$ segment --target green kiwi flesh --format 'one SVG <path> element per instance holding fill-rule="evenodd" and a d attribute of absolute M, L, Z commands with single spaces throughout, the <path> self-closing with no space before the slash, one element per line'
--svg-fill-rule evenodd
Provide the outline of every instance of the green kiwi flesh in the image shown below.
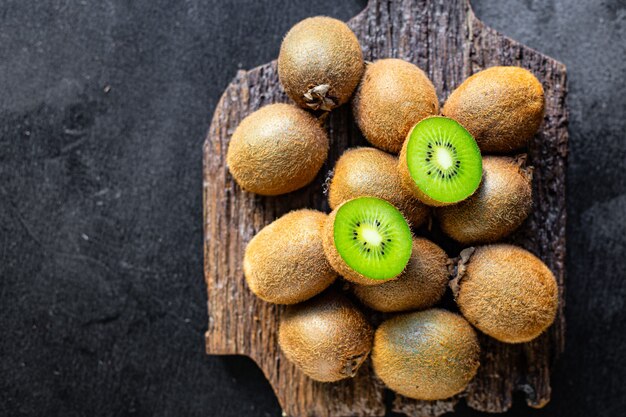
<path fill-rule="evenodd" d="M 399 210 L 385 200 L 372 197 L 361 197 L 344 202 L 332 212 L 327 219 L 323 234 L 323 244 L 326 255 L 332 267 L 346 279 L 366 285 L 378 285 L 401 274 L 409 261 L 412 250 L 412 237 L 409 225 Z"/>
<path fill-rule="evenodd" d="M 328 153 L 329 141 L 327 134 L 317 120 L 309 113 L 295 106 L 286 104 L 272 104 L 261 108 L 245 118 L 236 129 L 230 141 L 227 153 L 227 164 L 233 177 L 240 187 L 249 192 L 271 196 L 288 193 L 303 187 L 313 180 L 325 161 Z"/>
<path fill-rule="evenodd" d="M 354 198 L 366 196 L 377 197 L 388 201 L 402 212 L 413 227 L 418 227 L 425 222 L 429 214 L 429 207 L 420 202 L 413 194 L 402 185 L 402 181 L 397 168 L 398 158 L 374 148 L 366 147 L 347 149 L 336 163 L 328 191 L 328 199 L 330 207 L 334 209 L 344 202 Z"/>
<path fill-rule="evenodd" d="M 441 228 L 446 234 L 462 244 L 482 243 L 495 242 L 507 236 L 519 227 L 528 216 L 532 208 L 532 168 L 525 166 L 525 156 L 521 155 L 516 158 L 492 156 L 483 156 L 483 180 L 477 192 L 467 199 L 455 205 L 438 208 L 436 212 Z"/>
<path fill-rule="evenodd" d="M 482 176 L 482 159 L 480 151 L 473 137 L 456 121 L 445 117 L 435 116 L 421 121 L 412 129 L 404 143 L 400 156 L 399 169 L 405 185 L 414 192 L 416 197 L 426 204 L 433 206 L 443 206 L 457 203 L 464 200 L 473 194 L 479 187 Z"/>
<path fill-rule="evenodd" d="M 326 259 L 322 244 L 322 231 L 327 215 L 319 211 L 304 209 L 288 213 L 263 228 L 247 245 L 243 265 L 246 282 L 254 294 L 265 301 L 278 304 L 292 304 L 304 301 L 320 293 L 333 283 L 337 275 Z"/>
<path fill-rule="evenodd" d="M 475 375 L 479 366 L 480 349 L 476 333 L 467 321 L 459 315 L 440 309 L 432 309 L 424 311 L 398 315 L 382 323 L 376 331 L 372 353 L 372 362 L 375 373 L 392 390 L 406 397 L 421 400 L 439 400 L 448 398 L 463 391 Z"/>
<path fill-rule="evenodd" d="M 554 276 L 548 267 L 538 258 L 529 252 L 519 247 L 506 244 L 496 244 L 467 249 L 462 253 L 457 276 L 451 283 L 461 313 L 477 328 L 484 333 L 502 342 L 509 343 L 521 343 L 533 340 L 546 330 L 554 321 L 558 306 L 558 286 Z"/>
<path fill-rule="evenodd" d="M 278 342 L 282 351 L 290 362 L 312 379 L 323 382 L 332 382 L 355 376 L 359 368 L 369 355 L 373 341 L 373 330 L 360 310 L 349 301 L 345 296 L 329 291 L 303 303 L 287 307 L 280 320 Z"/>
<path fill-rule="evenodd" d="M 281 45 L 278 60 L 279 79 L 287 95 L 301 107 L 308 109 L 328 111 L 347 102 L 351 97 L 361 78 L 364 68 L 364 63 L 360 45 L 355 35 L 345 23 L 334 18 L 319 16 L 306 19 L 296 24 L 286 35 Z"/>
<path fill-rule="evenodd" d="M 447 287 L 449 276 L 447 266 L 449 258 L 441 248 L 429 240 L 422 238 L 414 238 L 411 257 L 406 268 L 398 278 L 375 286 L 354 285 L 353 292 L 362 303 L 368 307 L 383 312 L 395 312 L 424 309 L 432 306 L 438 302 L 444 294 Z"/>

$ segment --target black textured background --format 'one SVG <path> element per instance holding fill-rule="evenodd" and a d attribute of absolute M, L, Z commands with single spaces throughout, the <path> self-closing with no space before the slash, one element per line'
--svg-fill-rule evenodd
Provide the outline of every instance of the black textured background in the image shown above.
<path fill-rule="evenodd" d="M 134 0 L 78 1 L 3 0 L 0 4 L 0 416 L 280 416 L 280 409 L 262 373 L 246 358 L 205 357 L 203 335 L 206 325 L 205 290 L 202 273 L 202 145 L 216 101 L 238 68 L 250 68 L 276 58 L 282 36 L 298 19 L 323 13 L 346 20 L 364 8 L 366 0 L 266 1 Z M 552 403 L 541 411 L 529 411 L 519 399 L 510 416 L 622 416 L 626 405 L 626 260 L 626 2 L 622 0 L 471 0 L 477 15 L 492 27 L 564 62 L 568 66 L 571 146 L 568 186 L 568 237 L 567 348 L 554 373 Z M 480 415 L 461 406 L 459 415 Z"/>

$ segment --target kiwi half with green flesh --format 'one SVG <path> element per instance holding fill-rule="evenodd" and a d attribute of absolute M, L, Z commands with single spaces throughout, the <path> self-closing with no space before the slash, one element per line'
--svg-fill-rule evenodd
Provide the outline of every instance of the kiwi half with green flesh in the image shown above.
<path fill-rule="evenodd" d="M 457 203 L 469 197 L 476 191 L 480 184 L 482 176 L 482 159 L 480 151 L 472 136 L 456 121 L 446 117 L 434 116 L 423 120 L 413 127 L 403 145 L 399 159 L 399 169 L 403 183 L 420 200 L 424 203 L 431 206 L 444 206 Z"/>
<path fill-rule="evenodd" d="M 362 303 L 368 307 L 383 312 L 394 312 L 426 309 L 437 303 L 444 294 L 447 287 L 449 276 L 447 266 L 449 258 L 439 246 L 424 238 L 414 238 L 411 257 L 405 270 L 397 279 L 386 282 L 380 285 L 372 286 L 354 285 L 353 292 Z"/>
<path fill-rule="evenodd" d="M 448 398 L 463 391 L 475 375 L 479 366 L 480 349 L 476 334 L 468 322 L 459 315 L 440 309 L 431 309 L 423 311 L 399 315 L 382 323 L 376 331 L 372 353 L 372 360 L 374 371 L 389 388 L 404 396 L 420 400 L 438 400 Z"/>
<path fill-rule="evenodd" d="M 421 69 L 406 61 L 399 59 L 383 59 L 367 64 L 364 75 L 353 100 L 352 107 L 355 120 L 366 139 L 375 146 L 389 152 L 398 154 L 409 131 L 416 123 L 425 118 L 439 113 L 439 105 L 436 91 L 432 83 Z"/>
<path fill-rule="evenodd" d="M 532 206 L 532 167 L 525 167 L 526 156 L 522 155 L 516 158 L 492 156 L 483 156 L 483 180 L 477 192 L 466 200 L 456 205 L 438 208 L 436 212 L 441 227 L 444 232 L 455 240 L 463 244 L 495 242 L 510 234 L 520 226 L 530 213 Z"/>
<path fill-rule="evenodd" d="M 372 197 L 361 197 L 344 202 L 331 213 L 326 221 L 323 233 L 323 245 L 326 256 L 332 267 L 346 279 L 364 285 L 378 285 L 396 277 L 404 271 L 412 253 L 412 237 L 409 225 L 398 209 L 385 200 Z"/>
<path fill-rule="evenodd" d="M 344 296 L 330 291 L 303 303 L 287 307 L 280 320 L 278 339 L 279 346 L 289 361 L 312 379 L 323 382 L 332 382 L 355 376 L 359 368 L 369 355 L 373 341 L 373 330 L 360 310 Z"/>
<path fill-rule="evenodd" d="M 329 143 L 328 136 L 317 120 L 309 113 L 292 105 L 284 104 L 273 104 L 264 107 L 247 116 L 236 129 L 230 141 L 227 156 L 227 164 L 235 181 L 246 191 L 269 196 L 284 194 L 302 188 L 313 180 L 327 158 Z"/>
<path fill-rule="evenodd" d="M 360 45 L 355 35 L 345 23 L 334 18 L 319 16 L 306 19 L 294 25 L 286 35 L 281 45 L 278 60 L 278 72 L 280 81 L 287 95 L 300 106 L 307 109 L 328 111 L 347 102 L 352 95 L 359 82 L 364 70 L 364 63 Z"/>
<path fill-rule="evenodd" d="M 418 227 L 425 222 L 429 214 L 429 208 L 418 200 L 412 193 L 403 186 L 397 167 L 398 161 L 396 157 L 374 148 L 361 147 L 350 149 L 344 152 L 335 165 L 332 179 L 329 186 L 328 199 L 330 207 L 334 209 L 344 202 L 351 199 L 364 196 L 371 196 L 380 198 L 388 201 L 400 210 L 414 227 Z"/>
<path fill-rule="evenodd" d="M 469 322 L 485 334 L 505 343 L 519 343 L 533 340 L 546 330 L 554 321 L 558 305 L 558 285 L 550 269 L 538 258 L 529 252 L 516 246 L 505 244 L 494 244 L 465 250 L 461 255 L 457 277 L 451 283 L 459 309 Z"/>
<path fill-rule="evenodd" d="M 514 151 L 526 146 L 529 140 L 537 131 L 543 119 L 545 103 L 543 87 L 537 78 L 528 70 L 513 66 L 495 66 L 479 72 L 466 79 L 457 89 L 453 91 L 443 106 L 442 114 L 457 120 L 473 135 L 482 151 L 487 152 L 504 153 Z"/>
<path fill-rule="evenodd" d="M 247 245 L 243 265 L 245 278 L 249 287 L 255 295 L 268 302 L 279 304 L 292 304 L 301 302 L 314 296 L 326 289 L 338 276 L 326 259 L 322 244 L 322 231 L 327 215 L 319 211 L 304 209 L 290 212 L 263 228 Z"/>

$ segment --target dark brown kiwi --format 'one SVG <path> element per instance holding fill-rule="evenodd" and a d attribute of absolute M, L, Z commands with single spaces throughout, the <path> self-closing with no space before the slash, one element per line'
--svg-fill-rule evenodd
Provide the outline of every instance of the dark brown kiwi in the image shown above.
<path fill-rule="evenodd" d="M 345 296 L 330 291 L 303 303 L 288 307 L 281 318 L 278 339 L 280 347 L 288 360 L 312 379 L 323 382 L 332 382 L 347 378 L 354 377 L 371 350 L 373 338 L 373 329 L 359 310 Z"/>
<path fill-rule="evenodd" d="M 506 244 L 495 244 L 465 250 L 461 255 L 457 277 L 450 283 L 460 310 L 470 323 L 484 333 L 502 342 L 511 343 L 527 342 L 536 338 L 552 324 L 556 315 L 558 304 L 558 286 L 554 276 L 548 267 L 538 258 L 529 252 L 519 247 Z"/>
<path fill-rule="evenodd" d="M 244 258 L 244 274 L 249 287 L 259 298 L 272 303 L 283 304 L 292 304 L 304 301 L 325 290 L 338 277 L 326 259 L 322 244 L 322 231 L 327 215 L 315 210 L 302 209 L 288 213 L 265 227 L 251 240 L 247 246 Z"/>
<path fill-rule="evenodd" d="M 399 315 L 384 322 L 376 329 L 372 358 L 373 368 L 379 378 L 392 390 L 404 396 L 420 400 L 438 400 L 448 398 L 463 391 L 475 375 L 479 366 L 480 349 L 476 334 L 468 322 L 459 315 L 440 309 L 431 309 L 423 311 Z"/>
<path fill-rule="evenodd" d="M 466 79 L 457 89 L 453 91 L 443 106 L 442 114 L 458 121 L 470 132 L 483 152 L 507 153 L 524 147 L 537 131 L 543 119 L 545 103 L 543 87 L 537 78 L 528 70 L 513 66 L 495 66 L 479 72 Z"/>
<path fill-rule="evenodd" d="M 405 270 L 397 279 L 374 286 L 354 285 L 353 292 L 362 303 L 368 307 L 383 312 L 395 312 L 424 309 L 432 306 L 438 302 L 444 294 L 447 287 L 449 278 L 447 266 L 449 256 L 438 246 L 425 238 L 414 238 L 411 258 Z"/>
<path fill-rule="evenodd" d="M 429 214 L 429 208 L 425 205 L 403 186 L 401 177 L 397 168 L 398 161 L 396 157 L 374 148 L 363 147 L 349 149 L 344 152 L 335 165 L 332 179 L 329 186 L 328 199 L 331 209 L 335 209 L 344 202 L 351 199 L 364 196 L 372 196 L 387 200 L 401 211 L 413 227 L 419 227 L 425 222 Z"/>
<path fill-rule="evenodd" d="M 413 126 L 421 120 L 439 113 L 439 104 L 436 91 L 432 83 L 421 69 L 406 61 L 399 59 L 382 59 L 372 63 L 368 63 L 362 80 L 355 94 L 352 107 L 355 120 L 366 139 L 375 146 L 383 150 L 397 154 L 400 150 L 407 135 Z"/>
<path fill-rule="evenodd" d="M 309 113 L 292 105 L 284 104 L 273 104 L 264 107 L 247 116 L 236 129 L 230 141 L 227 156 L 227 164 L 235 181 L 246 191 L 269 196 L 284 194 L 302 188 L 314 179 L 327 157 L 329 144 L 328 136 L 317 120 Z"/>
<path fill-rule="evenodd" d="M 525 166 L 526 155 L 522 155 L 515 158 L 491 156 L 483 156 L 483 179 L 476 193 L 460 203 L 455 205 L 437 208 L 436 213 L 442 229 L 446 234 L 462 244 L 483 243 L 495 242 L 507 236 L 519 227 L 530 214 L 532 206 L 532 168 Z"/>
<path fill-rule="evenodd" d="M 358 84 L 364 69 L 364 63 L 360 46 L 357 37 L 343 21 L 328 17 L 319 16 L 305 19 L 291 28 L 282 42 L 278 59 L 278 68 L 279 78 L 287 95 L 300 106 L 307 109 L 328 111 L 347 102 Z"/>

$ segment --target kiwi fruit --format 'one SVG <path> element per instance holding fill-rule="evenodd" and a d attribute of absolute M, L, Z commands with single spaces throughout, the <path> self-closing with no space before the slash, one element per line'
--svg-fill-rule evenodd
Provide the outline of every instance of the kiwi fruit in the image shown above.
<path fill-rule="evenodd" d="M 337 275 L 326 259 L 322 244 L 322 231 L 327 215 L 319 211 L 303 209 L 288 213 L 265 227 L 249 242 L 245 251 L 243 267 L 247 283 L 252 292 L 265 301 L 278 304 L 292 304 L 304 301 L 325 290 L 335 279 Z"/>
<path fill-rule="evenodd" d="M 544 116 L 544 90 L 538 79 L 528 70 L 513 66 L 495 66 L 479 72 L 466 79 L 447 99 L 441 113 L 458 121 L 473 135 L 482 151 L 486 152 L 503 153 L 510 152 L 524 147 L 539 128 Z"/>
<path fill-rule="evenodd" d="M 412 193 L 403 187 L 397 168 L 398 161 L 396 157 L 374 148 L 361 147 L 350 149 L 344 152 L 335 165 L 334 171 L 328 190 L 328 199 L 330 207 L 334 209 L 344 202 L 351 199 L 364 196 L 371 196 L 380 198 L 388 201 L 403 213 L 412 226 L 418 227 L 425 222 L 429 214 L 429 208 L 414 197 Z"/>
<path fill-rule="evenodd" d="M 456 205 L 438 208 L 436 212 L 441 227 L 444 232 L 455 240 L 463 244 L 495 242 L 510 234 L 520 226 L 530 213 L 532 206 L 532 168 L 525 166 L 526 157 L 523 155 L 516 158 L 492 156 L 483 156 L 483 181 L 475 194 Z"/>
<path fill-rule="evenodd" d="M 329 143 L 328 136 L 317 120 L 307 112 L 289 104 L 273 104 L 264 107 L 247 116 L 236 129 L 230 141 L 227 156 L 227 164 L 234 179 L 245 191 L 268 196 L 284 194 L 302 188 L 313 180 L 327 158 Z"/>
<path fill-rule="evenodd" d="M 425 118 L 439 113 L 439 105 L 436 91 L 432 83 L 421 69 L 406 61 L 399 59 L 383 59 L 367 64 L 362 80 L 355 94 L 352 104 L 354 118 L 366 139 L 375 146 L 389 152 L 398 154 L 409 131 L 416 123 Z"/>
<path fill-rule="evenodd" d="M 334 292 L 326 292 L 319 296 L 300 304 L 287 307 L 280 320 L 278 339 L 279 345 L 287 359 L 312 379 L 323 382 L 332 382 L 355 376 L 359 368 L 369 355 L 373 340 L 373 330 L 360 310 L 344 296 Z"/>
<path fill-rule="evenodd" d="M 527 342 L 536 338 L 552 324 L 556 315 L 558 304 L 558 286 L 554 276 L 548 267 L 538 258 L 522 248 L 506 244 L 495 244 L 465 250 L 462 254 L 458 267 L 457 277 L 450 283 L 461 313 L 477 328 L 484 333 L 502 342 L 509 343 L 518 343 Z"/>
<path fill-rule="evenodd" d="M 463 391 L 475 375 L 479 366 L 480 349 L 476 333 L 467 321 L 459 315 L 442 309 L 431 309 L 420 312 L 401 314 L 382 323 L 375 332 L 372 360 L 374 371 L 383 382 L 392 390 L 406 397 L 421 400 L 438 400 L 448 398 Z"/>
<path fill-rule="evenodd" d="M 404 272 L 396 279 L 380 285 L 372 286 L 354 285 L 353 292 L 362 303 L 368 307 L 383 312 L 395 312 L 424 309 L 432 306 L 438 302 L 444 294 L 447 287 L 449 278 L 447 266 L 449 256 L 438 246 L 425 238 L 414 238 L 411 257 Z"/>
<path fill-rule="evenodd" d="M 363 285 L 379 285 L 400 275 L 407 266 L 412 250 L 412 235 L 409 225 L 399 210 L 385 200 L 373 197 L 360 197 L 344 202 L 332 211 L 326 220 L 322 236 L 324 251 L 329 262 L 334 269 L 347 280 Z"/>
<path fill-rule="evenodd" d="M 480 151 L 474 139 L 459 123 L 452 119 L 439 116 L 433 116 L 423 120 L 415 125 L 404 142 L 399 158 L 399 171 L 404 185 L 422 202 L 431 206 L 444 206 L 457 203 L 471 196 L 479 187 L 482 176 L 482 159 Z"/>
<path fill-rule="evenodd" d="M 293 26 L 286 35 L 281 45 L 278 60 L 278 73 L 280 81 L 287 95 L 300 106 L 307 109 L 328 111 L 347 102 L 352 95 L 360 80 L 364 70 L 364 63 L 360 45 L 355 35 L 345 23 L 334 18 L 320 16 L 305 19 Z"/>

